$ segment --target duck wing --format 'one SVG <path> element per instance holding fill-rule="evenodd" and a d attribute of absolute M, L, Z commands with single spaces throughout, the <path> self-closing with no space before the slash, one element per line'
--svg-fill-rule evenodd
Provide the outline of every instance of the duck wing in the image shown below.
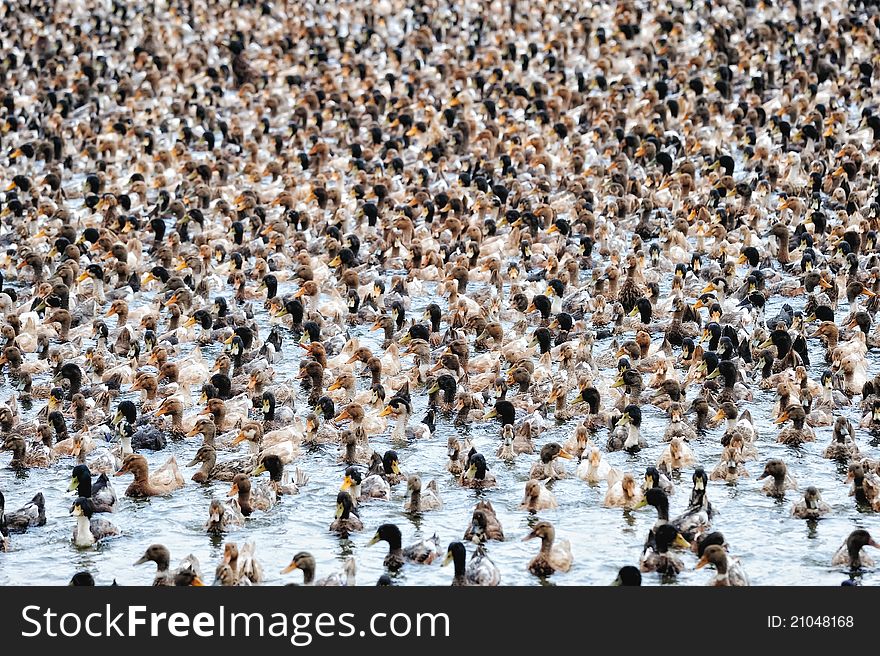
<path fill-rule="evenodd" d="M 108 520 L 101 518 L 92 518 L 90 521 L 90 530 L 96 541 L 102 539 L 120 535 L 121 533 L 119 529 L 112 523 Z"/>
<path fill-rule="evenodd" d="M 184 486 L 185 482 L 177 464 L 176 457 L 171 455 L 165 463 L 154 471 L 150 473 L 149 479 L 151 484 L 157 487 L 165 488 L 171 491 Z"/>
<path fill-rule="evenodd" d="M 43 493 L 37 493 L 31 501 L 15 512 L 5 514 L 5 520 L 9 531 L 15 533 L 19 532 L 23 533 L 30 527 L 45 525 L 46 521 L 45 510 L 45 501 Z"/>
<path fill-rule="evenodd" d="M 106 473 L 102 473 L 92 485 L 92 498 L 96 511 L 101 512 L 112 512 L 117 501 L 117 495 Z"/>

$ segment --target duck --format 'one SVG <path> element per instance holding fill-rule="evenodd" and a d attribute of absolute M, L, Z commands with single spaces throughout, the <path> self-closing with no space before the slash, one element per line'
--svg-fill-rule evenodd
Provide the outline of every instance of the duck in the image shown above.
<path fill-rule="evenodd" d="M 5 498 L 0 491 L 0 517 L 6 532 L 5 536 L 8 540 L 8 533 L 24 533 L 31 527 L 43 527 L 46 523 L 45 498 L 42 492 L 37 493 L 29 502 L 14 512 L 5 513 Z"/>
<path fill-rule="evenodd" d="M 762 489 L 765 495 L 778 498 L 782 498 L 787 490 L 797 490 L 797 484 L 794 478 L 789 474 L 785 462 L 777 458 L 768 460 L 761 475 L 757 478 L 760 480 L 767 478 L 768 479 L 764 484 Z"/>
<path fill-rule="evenodd" d="M 541 547 L 539 553 L 528 562 L 527 569 L 533 575 L 544 578 L 548 577 L 556 573 L 567 573 L 571 568 L 573 561 L 570 543 L 566 538 L 557 538 L 555 529 L 550 522 L 542 520 L 534 524 L 531 531 L 523 538 L 524 542 L 538 537 L 541 541 Z"/>
<path fill-rule="evenodd" d="M 546 444 L 541 448 L 539 461 L 532 465 L 529 475 L 531 479 L 543 480 L 547 479 L 551 480 L 567 477 L 567 472 L 565 466 L 557 458 L 570 459 L 574 457 L 566 451 L 559 443 L 551 442 Z"/>
<path fill-rule="evenodd" d="M 310 552 L 298 552 L 293 557 L 289 565 L 282 570 L 280 574 L 287 574 L 296 570 L 303 571 L 303 586 L 331 587 L 340 586 L 355 586 L 356 563 L 353 557 L 346 558 L 342 573 L 334 573 L 322 579 L 315 579 L 316 561 Z"/>
<path fill-rule="evenodd" d="M 480 543 L 492 540 L 501 541 L 505 540 L 503 529 L 492 505 L 490 501 L 480 500 L 476 505 L 472 513 L 472 519 L 463 536 L 464 540 Z"/>
<path fill-rule="evenodd" d="M 683 439 L 675 436 L 664 450 L 657 462 L 657 467 L 664 467 L 671 471 L 684 469 L 695 463 L 696 459 L 692 450 Z"/>
<path fill-rule="evenodd" d="M 490 472 L 484 456 L 475 452 L 473 448 L 471 453 L 468 457 L 466 470 L 462 473 L 458 479 L 459 484 L 464 487 L 479 489 L 494 488 L 497 484 L 495 476 Z"/>
<path fill-rule="evenodd" d="M 138 566 L 150 562 L 156 563 L 156 572 L 152 586 L 173 586 L 176 575 L 181 572 L 199 570 L 198 559 L 191 554 L 182 560 L 178 568 L 174 570 L 170 569 L 171 557 L 169 549 L 163 544 L 156 543 L 149 546 L 144 553 L 133 565 Z"/>
<path fill-rule="evenodd" d="M 416 440 L 430 438 L 434 430 L 433 421 L 434 414 L 432 409 L 428 411 L 428 422 L 423 421 L 413 427 L 408 424 L 412 411 L 411 405 L 407 399 L 394 396 L 380 413 L 378 417 L 394 416 L 396 420 L 395 427 L 390 437 L 397 442 L 409 442 Z"/>
<path fill-rule="evenodd" d="M 173 455 L 160 467 L 150 474 L 147 458 L 139 454 L 129 454 L 123 459 L 122 466 L 116 473 L 115 477 L 130 473 L 134 476 L 134 480 L 125 491 L 125 496 L 135 498 L 142 498 L 156 496 L 166 496 L 183 487 L 185 482 L 177 464 L 176 459 Z"/>
<path fill-rule="evenodd" d="M 619 507 L 627 509 L 632 509 L 636 508 L 643 498 L 643 493 L 641 489 L 637 484 L 634 477 L 631 473 L 627 472 L 622 475 L 622 477 L 612 483 L 609 478 L 606 492 L 603 502 L 603 507 Z"/>
<path fill-rule="evenodd" d="M 855 440 L 855 433 L 852 423 L 846 418 L 842 416 L 838 416 L 835 420 L 832 433 L 832 438 L 831 443 L 827 446 L 823 452 L 823 457 L 828 459 L 837 460 L 846 463 L 852 460 L 858 460 L 860 456 L 860 452 Z"/>
<path fill-rule="evenodd" d="M 782 414 L 777 418 L 775 423 L 782 424 L 787 421 L 791 420 L 792 425 L 785 428 L 777 435 L 777 442 L 791 446 L 798 446 L 806 442 L 810 442 L 815 441 L 815 436 L 811 428 L 805 425 L 806 417 L 806 413 L 802 405 L 795 403 L 788 406 Z"/>
<path fill-rule="evenodd" d="M 622 477 L 622 473 L 615 469 L 603 458 L 600 450 L 596 447 L 592 447 L 588 456 L 579 462 L 576 472 L 576 477 L 592 485 L 596 485 L 602 482 L 608 482 L 609 485 L 613 485 L 616 480 Z"/>
<path fill-rule="evenodd" d="M 77 498 L 88 498 L 92 500 L 92 513 L 99 513 L 113 512 L 117 505 L 117 496 L 107 475 L 102 473 L 93 484 L 92 475 L 88 466 L 84 464 L 78 464 L 73 469 L 68 491 L 77 491 Z"/>
<path fill-rule="evenodd" d="M 846 481 L 852 484 L 849 495 L 855 497 L 857 504 L 861 507 L 874 509 L 880 506 L 880 477 L 869 467 L 867 462 L 853 462 L 848 465 Z"/>
<path fill-rule="evenodd" d="M 629 453 L 635 453 L 648 446 L 647 442 L 641 434 L 640 429 L 642 421 L 642 412 L 638 405 L 630 404 L 625 408 L 623 413 L 617 422 L 617 428 L 610 435 L 605 449 L 610 452 L 623 450 Z"/>
<path fill-rule="evenodd" d="M 107 519 L 93 517 L 94 511 L 93 503 L 90 498 L 79 497 L 74 501 L 69 514 L 77 519 L 73 531 L 73 543 L 79 548 L 93 547 L 96 543 L 121 534 L 120 530 Z"/>
<path fill-rule="evenodd" d="M 191 461 L 187 463 L 186 467 L 192 467 L 201 464 L 200 469 L 193 474 L 191 478 L 194 482 L 202 484 L 216 480 L 229 482 L 239 473 L 246 473 L 252 469 L 254 456 L 247 456 L 219 463 L 216 448 L 210 444 L 203 444 L 199 448 Z"/>
<path fill-rule="evenodd" d="M 407 493 L 409 497 L 404 506 L 404 510 L 408 512 L 424 512 L 442 509 L 443 505 L 439 495 L 437 480 L 431 480 L 423 490 L 420 476 L 414 475 L 410 475 L 407 479 Z"/>
<path fill-rule="evenodd" d="M 264 484 L 253 486 L 249 474 L 236 474 L 232 481 L 232 485 L 227 495 L 231 498 L 237 498 L 242 514 L 246 517 L 250 517 L 254 511 L 266 512 L 272 509 L 277 502 L 277 493 L 272 487 Z"/>
<path fill-rule="evenodd" d="M 219 535 L 229 531 L 236 530 L 245 526 L 246 519 L 242 511 L 237 498 L 234 498 L 225 500 L 225 502 L 218 499 L 212 499 L 209 506 L 208 519 L 204 526 L 204 530 L 210 534 Z"/>
<path fill-rule="evenodd" d="M 669 442 L 676 438 L 678 438 L 687 442 L 696 440 L 697 436 L 696 432 L 684 419 L 685 412 L 683 406 L 679 403 L 674 403 L 669 406 L 668 410 L 670 417 L 670 421 L 664 432 L 663 439 L 664 442 Z"/>
<path fill-rule="evenodd" d="M 687 508 L 671 521 L 678 529 L 685 540 L 692 542 L 708 531 L 715 514 L 714 509 L 707 495 L 708 476 L 703 467 L 696 467 L 692 476 L 692 489 Z"/>
<path fill-rule="evenodd" d="M 394 572 L 402 568 L 404 564 L 409 563 L 429 565 L 437 558 L 439 551 L 439 540 L 436 535 L 414 544 L 406 548 L 402 548 L 402 535 L 399 528 L 394 524 L 386 523 L 379 526 L 375 534 L 366 546 L 371 546 L 381 541 L 388 542 L 388 552 L 383 562 L 384 566 L 390 571 Z"/>
<path fill-rule="evenodd" d="M 643 487 L 643 491 L 655 487 L 660 487 L 669 496 L 674 494 L 675 488 L 671 480 L 667 475 L 669 471 L 665 465 L 662 464 L 657 466 L 648 466 L 645 471 Z"/>
<path fill-rule="evenodd" d="M 559 504 L 556 499 L 554 494 L 545 486 L 541 480 L 536 479 L 532 479 L 526 482 L 523 500 L 520 505 L 520 509 L 525 510 L 532 513 L 536 513 L 542 510 L 557 508 Z"/>
<path fill-rule="evenodd" d="M 836 552 L 832 558 L 831 564 L 836 566 L 845 565 L 851 570 L 857 570 L 863 567 L 874 567 L 874 559 L 861 551 L 864 547 L 869 546 L 880 549 L 880 545 L 872 537 L 868 531 L 864 529 L 855 529 L 850 534 Z"/>
<path fill-rule="evenodd" d="M 391 497 L 391 487 L 383 474 L 375 473 L 364 477 L 360 469 L 354 466 L 346 467 L 342 484 L 340 491 L 352 490 L 351 494 L 354 502 L 374 500 L 381 500 L 388 501 Z"/>
<path fill-rule="evenodd" d="M 750 476 L 747 470 L 744 466 L 744 460 L 737 449 L 732 446 L 727 446 L 723 448 L 721 457 L 719 462 L 709 475 L 709 480 L 720 480 L 729 483 L 735 483 L 741 478 Z"/>
<path fill-rule="evenodd" d="M 499 568 L 492 562 L 481 545 L 478 545 L 471 559 L 466 562 L 467 552 L 463 542 L 455 541 L 449 544 L 442 564 L 445 568 L 450 562 L 454 564 L 453 586 L 496 586 L 501 584 L 501 574 Z"/>
<path fill-rule="evenodd" d="M 716 572 L 715 576 L 707 582 L 707 585 L 714 586 L 748 586 L 748 580 L 741 576 L 734 576 L 731 570 L 728 553 L 723 546 L 716 544 L 711 544 L 706 546 L 695 567 L 699 569 L 708 565 L 714 565 Z"/>
<path fill-rule="evenodd" d="M 279 455 L 271 453 L 263 453 L 258 457 L 257 464 L 249 475 L 255 477 L 267 472 L 270 476 L 269 485 L 278 496 L 299 494 L 301 490 L 309 481 L 309 476 L 299 468 L 295 468 L 293 480 L 291 481 L 288 475 L 284 470 L 284 461 Z"/>
<path fill-rule="evenodd" d="M 458 439 L 454 436 L 450 436 L 447 440 L 447 452 L 448 460 L 446 468 L 448 472 L 455 476 L 460 476 L 464 471 L 467 461 L 467 452 Z"/>
<path fill-rule="evenodd" d="M 669 552 L 669 547 L 674 544 L 688 549 L 691 545 L 683 539 L 675 527 L 671 524 L 663 524 L 655 529 L 653 544 L 647 548 L 640 558 L 639 567 L 642 573 L 655 572 L 664 576 L 675 576 L 684 570 L 684 564 L 679 557 Z"/>
<path fill-rule="evenodd" d="M 363 530 L 363 524 L 356 512 L 352 498 L 348 491 L 340 491 L 337 495 L 335 517 L 329 528 L 330 532 L 337 534 L 340 538 L 347 538 L 353 533 Z"/>
<path fill-rule="evenodd" d="M 799 519 L 809 519 L 814 520 L 831 513 L 831 506 L 825 503 L 822 499 L 818 489 L 814 486 L 808 486 L 805 490 L 803 498 L 793 504 L 791 511 L 792 516 Z"/>
<path fill-rule="evenodd" d="M 749 444 L 754 443 L 757 438 L 757 433 L 755 430 L 750 411 L 746 410 L 740 412 L 737 407 L 733 402 L 728 401 L 723 403 L 719 406 L 718 411 L 713 418 L 713 421 L 726 420 L 724 437 L 722 439 L 722 445 L 729 444 L 731 437 L 735 434 L 740 435 L 744 443 Z"/>

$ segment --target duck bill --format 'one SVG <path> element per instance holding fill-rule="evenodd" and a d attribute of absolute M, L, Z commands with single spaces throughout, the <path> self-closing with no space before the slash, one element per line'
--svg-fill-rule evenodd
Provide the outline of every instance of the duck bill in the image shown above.
<path fill-rule="evenodd" d="M 777 425 L 779 425 L 784 424 L 789 418 L 789 414 L 787 413 L 783 413 L 773 422 Z"/>
<path fill-rule="evenodd" d="M 335 422 L 340 422 L 351 418 L 349 411 L 347 409 L 343 409 L 333 420 Z M 382 416 L 386 416 L 383 414 L 379 414 Z M 383 412 L 384 413 L 384 409 Z"/>
<path fill-rule="evenodd" d="M 237 485 L 238 484 L 233 484 L 230 490 L 227 495 L 229 497 L 233 497 L 238 495 L 239 493 L 239 489 Z"/>
<path fill-rule="evenodd" d="M 689 542 L 678 532 L 674 541 L 673 540 L 673 545 L 684 549 L 689 549 L 691 546 Z"/>
<path fill-rule="evenodd" d="M 392 410 L 391 406 L 387 406 L 379 413 L 379 417 L 386 417 L 392 414 L 393 410 Z"/>
<path fill-rule="evenodd" d="M 700 558 L 696 565 L 695 569 L 700 569 L 707 565 L 709 563 L 708 559 L 706 555 L 704 555 L 704 556 Z"/>
<path fill-rule="evenodd" d="M 351 488 L 354 484 L 353 480 L 350 476 L 346 476 L 340 488 L 340 491 L 346 491 Z"/>
<path fill-rule="evenodd" d="M 199 434 L 200 431 L 199 431 L 197 427 L 193 427 L 190 431 L 186 433 L 186 437 L 193 437 Z"/>
<path fill-rule="evenodd" d="M 613 388 L 619 388 L 624 386 L 625 384 L 623 378 L 619 378 L 610 386 Z"/>
<path fill-rule="evenodd" d="M 645 507 L 648 505 L 646 499 L 643 497 L 633 508 L 637 510 Z"/>
<path fill-rule="evenodd" d="M 231 444 L 233 446 L 237 445 L 243 442 L 247 439 L 245 434 L 241 431 L 233 440 Z"/>
<path fill-rule="evenodd" d="M 441 564 L 441 568 L 442 567 L 448 566 L 451 561 L 452 563 L 453 557 L 452 551 L 448 551 L 444 559 Z"/>
<path fill-rule="evenodd" d="M 380 541 L 380 537 L 378 533 L 374 535 L 372 539 L 368 542 L 366 546 L 371 546 L 379 542 Z"/>
<path fill-rule="evenodd" d="M 498 416 L 497 409 L 493 407 L 492 409 L 487 412 L 484 416 L 484 419 L 488 419 L 495 418 Z"/>
<path fill-rule="evenodd" d="M 725 418 L 725 414 L 723 410 L 720 410 L 713 416 L 712 421 L 719 421 Z"/>
<path fill-rule="evenodd" d="M 572 459 L 575 457 L 574 456 L 563 449 L 559 451 L 558 457 L 565 459 Z"/>
<path fill-rule="evenodd" d="M 720 369 L 716 368 L 707 376 L 707 380 L 712 380 L 720 376 Z"/>
<path fill-rule="evenodd" d="M 254 468 L 250 475 L 253 476 L 258 476 L 267 471 L 263 462 L 259 463 L 256 468 Z"/>
<path fill-rule="evenodd" d="M 78 479 L 74 477 L 74 478 L 71 479 L 68 489 L 68 491 L 74 491 L 78 489 L 79 483 Z"/>
<path fill-rule="evenodd" d="M 337 381 L 339 380 L 335 381 L 328 387 L 328 391 L 334 391 L 338 389 L 340 389 L 341 385 L 339 381 Z"/>

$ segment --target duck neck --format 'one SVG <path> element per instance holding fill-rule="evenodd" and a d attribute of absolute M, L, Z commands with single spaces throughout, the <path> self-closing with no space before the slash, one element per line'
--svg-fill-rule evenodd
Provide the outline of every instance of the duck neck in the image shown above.
<path fill-rule="evenodd" d="M 202 463 L 199 473 L 204 477 L 204 480 L 207 480 L 210 476 L 216 464 L 216 453 L 212 453 L 208 455 Z"/>
<path fill-rule="evenodd" d="M 567 401 L 566 396 L 564 393 L 557 397 L 555 410 L 557 415 L 560 413 L 565 411 L 567 407 Z"/>
<path fill-rule="evenodd" d="M 455 551 L 453 554 L 454 574 L 454 581 L 462 583 L 466 580 L 465 571 L 465 554 L 459 551 Z"/>
<path fill-rule="evenodd" d="M 91 532 L 90 521 L 88 517 L 84 515 L 79 515 L 77 518 L 75 542 L 77 546 L 89 546 L 95 543 L 95 539 Z"/>
<path fill-rule="evenodd" d="M 183 432 L 183 414 L 182 410 L 175 410 L 171 412 L 172 424 L 172 430 L 176 432 Z"/>
<path fill-rule="evenodd" d="M 411 512 L 418 512 L 421 508 L 421 490 L 411 490 L 410 509 Z"/>
<path fill-rule="evenodd" d="M 640 432 L 639 427 L 633 424 L 629 424 L 627 437 L 624 446 L 626 448 L 632 448 L 639 445 L 640 439 Z"/>
<path fill-rule="evenodd" d="M 392 436 L 394 439 L 401 440 L 405 439 L 407 423 L 408 423 L 408 414 L 405 412 L 398 417 Z"/>
<path fill-rule="evenodd" d="M 89 498 L 92 496 L 91 489 L 92 488 L 91 477 L 84 477 L 80 479 L 78 484 L 77 493 L 79 497 Z"/>
<path fill-rule="evenodd" d="M 251 492 L 249 491 L 240 490 L 239 492 L 238 499 L 239 505 L 243 515 L 248 516 L 252 514 L 253 510 L 251 503 Z"/>

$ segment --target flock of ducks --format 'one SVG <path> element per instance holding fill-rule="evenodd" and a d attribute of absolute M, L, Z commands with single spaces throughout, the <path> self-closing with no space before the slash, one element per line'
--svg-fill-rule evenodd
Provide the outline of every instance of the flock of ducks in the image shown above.
<path fill-rule="evenodd" d="M 688 569 L 713 568 L 712 585 L 748 585 L 747 564 L 733 555 L 709 497 L 726 486 L 755 490 L 791 505 L 792 517 L 812 521 L 847 510 L 827 504 L 810 471 L 843 472 L 860 519 L 828 563 L 855 576 L 873 563 L 864 548 L 880 546 L 865 529 L 880 511 L 880 462 L 874 449 L 880 422 L 880 382 L 868 353 L 880 343 L 875 319 L 880 291 L 880 127 L 877 16 L 846 3 L 753 5 L 602 2 L 581 9 L 560 0 L 495 8 L 475 2 L 244 4 L 231 16 L 216 4 L 170 2 L 165 7 L 80 0 L 59 6 L 40 1 L 5 6 L 0 114 L 1 367 L 11 393 L 0 409 L 4 465 L 39 489 L 42 471 L 71 471 L 69 499 L 40 490 L 15 512 L 0 498 L 3 559 L 15 561 L 16 533 L 44 530 L 47 504 L 70 506 L 74 547 L 87 550 L 132 528 L 111 518 L 129 499 L 152 498 L 153 510 L 182 488 L 223 482 L 228 492 L 203 507 L 205 532 L 224 537 L 298 494 L 310 508 L 336 506 L 329 532 L 353 541 L 362 532 L 387 545 L 385 584 L 400 570 L 452 563 L 452 585 L 499 585 L 503 571 L 491 560 L 492 541 L 540 539 L 540 549 L 524 566 L 535 577 L 564 579 L 575 564 L 571 540 L 580 527 L 539 519 L 544 511 L 577 507 L 583 499 L 554 493 L 554 481 L 571 476 L 599 489 L 606 508 L 658 513 L 656 521 L 616 582 L 637 585 L 648 572 L 667 580 Z M 364 525 L 363 508 L 399 503 L 412 516 L 441 510 L 447 484 L 474 509 L 445 551 L 436 535 L 406 547 L 396 522 Z M 492 501 L 495 489 L 511 484 L 504 467 L 531 460 L 519 510 L 533 516 L 522 535 L 505 534 Z M 267 577 L 253 541 L 227 542 L 213 581 L 221 585 L 259 584 Z M 155 585 L 200 585 L 205 579 L 194 555 L 172 568 L 169 547 L 153 543 L 135 564 L 156 563 Z M 316 580 L 316 557 L 300 550 L 280 575 L 301 571 L 305 585 L 354 585 L 356 565 L 350 556 L 341 572 Z M 338 453 L 339 486 L 325 499 L 309 471 L 317 450 Z M 441 437 L 447 435 L 446 457 L 417 475 L 401 464 Z M 803 447 L 831 432 L 822 459 Z M 775 425 L 759 431 L 754 415 L 760 402 Z M 631 465 L 647 451 L 658 454 L 643 472 Z"/>

